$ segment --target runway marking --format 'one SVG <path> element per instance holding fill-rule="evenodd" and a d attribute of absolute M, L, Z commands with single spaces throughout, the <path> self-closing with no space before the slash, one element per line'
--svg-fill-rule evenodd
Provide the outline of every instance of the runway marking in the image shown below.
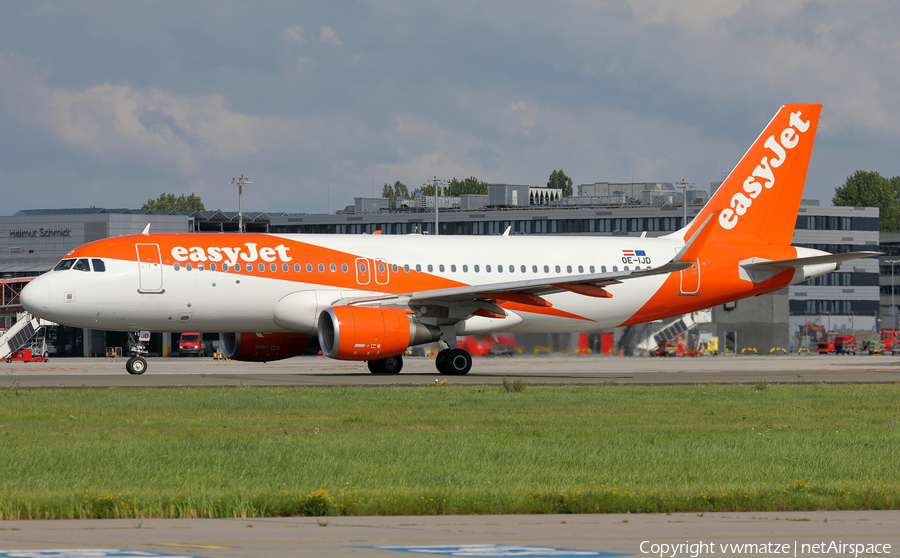
<path fill-rule="evenodd" d="M 628 554 L 552 548 L 550 547 L 490 544 L 476 544 L 474 545 L 428 545 L 406 546 L 366 546 L 357 548 L 372 548 L 402 552 L 473 558 L 508 558 L 517 557 L 540 558 L 593 558 L 623 556 Z"/>

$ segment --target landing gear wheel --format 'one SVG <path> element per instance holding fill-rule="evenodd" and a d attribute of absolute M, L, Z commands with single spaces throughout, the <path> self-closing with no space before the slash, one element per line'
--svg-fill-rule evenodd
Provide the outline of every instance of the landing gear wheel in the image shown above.
<path fill-rule="evenodd" d="M 374 374 L 380 374 L 385 372 L 382 369 L 382 360 L 373 360 L 371 361 L 367 361 L 367 366 L 370 372 Z"/>
<path fill-rule="evenodd" d="M 402 355 L 397 355 L 367 362 L 368 369 L 374 374 L 396 374 L 400 372 L 403 366 L 403 362 Z"/>
<path fill-rule="evenodd" d="M 436 360 L 436 366 L 441 374 L 452 375 L 464 375 L 468 373 L 472 366 L 472 357 L 466 350 L 457 348 L 458 349 L 447 349 L 438 353 Z"/>
<path fill-rule="evenodd" d="M 403 362 L 402 355 L 397 355 L 388 357 L 382 360 L 382 368 L 385 373 L 396 374 L 400 372 L 403 366 Z"/>
<path fill-rule="evenodd" d="M 126 369 L 130 375 L 140 375 L 145 372 L 147 367 L 147 363 L 145 359 L 141 357 L 131 357 L 126 363 Z"/>

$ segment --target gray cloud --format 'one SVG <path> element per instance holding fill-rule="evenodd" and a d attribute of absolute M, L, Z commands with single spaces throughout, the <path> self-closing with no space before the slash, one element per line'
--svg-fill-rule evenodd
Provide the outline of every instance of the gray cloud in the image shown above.
<path fill-rule="evenodd" d="M 7 6 L 0 22 L 0 127 L 0 180 L 35 193 L 8 210 L 40 206 L 137 206 L 162 191 L 199 193 L 211 208 L 235 209 L 236 197 L 226 182 L 241 172 L 255 181 L 245 196 L 246 208 L 319 212 L 340 207 L 397 179 L 415 186 L 432 176 L 474 176 L 490 181 L 543 184 L 552 169 L 562 168 L 579 183 L 603 180 L 691 180 L 704 187 L 729 170 L 783 102 L 823 102 L 825 107 L 805 195 L 830 200 L 834 187 L 859 168 L 900 175 L 900 101 L 895 94 L 900 76 L 900 8 L 893 2 L 695 0 L 691 2 L 633 0 L 629 2 L 393 2 L 311 3 L 157 2 L 56 4 L 24 3 Z"/>

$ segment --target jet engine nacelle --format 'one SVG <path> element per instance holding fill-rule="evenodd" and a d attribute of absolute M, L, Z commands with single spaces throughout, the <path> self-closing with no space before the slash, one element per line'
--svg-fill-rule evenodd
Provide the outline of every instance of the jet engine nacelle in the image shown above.
<path fill-rule="evenodd" d="M 260 362 L 279 360 L 302 355 L 307 348 L 309 339 L 307 335 L 294 333 L 263 333 L 244 332 L 240 333 L 220 333 L 220 342 L 222 353 L 228 358 L 239 361 Z"/>
<path fill-rule="evenodd" d="M 440 340 L 440 330 L 435 327 L 422 324 L 414 319 L 414 314 L 402 309 L 353 306 L 338 306 L 325 309 L 320 313 L 318 324 L 318 338 L 323 354 L 333 359 L 365 361 L 381 359 L 402 354 L 410 346 Z"/>

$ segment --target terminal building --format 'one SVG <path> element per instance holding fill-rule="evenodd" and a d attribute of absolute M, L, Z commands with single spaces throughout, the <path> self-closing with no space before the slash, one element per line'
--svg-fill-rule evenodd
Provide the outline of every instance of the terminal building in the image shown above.
<path fill-rule="evenodd" d="M 509 234 L 528 235 L 658 236 L 676 231 L 695 217 L 709 196 L 703 191 L 669 183 L 599 183 L 577 186 L 578 195 L 562 199 L 560 190 L 506 184 L 489 186 L 488 196 L 460 196 L 466 201 L 436 204 L 442 208 L 435 225 L 434 202 L 394 208 L 380 198 L 358 198 L 354 205 L 334 214 L 274 213 L 245 213 L 242 220 L 236 212 L 206 211 L 163 211 L 112 209 L 23 210 L 12 216 L 0 216 L 0 280 L 2 284 L 0 326 L 9 325 L 21 309 L 16 295 L 27 280 L 51 269 L 67 252 L 84 243 L 108 237 L 140 233 L 149 223 L 151 232 L 237 232 L 240 220 L 245 231 L 302 234 L 416 234 L 483 235 Z M 900 273 L 900 238 L 899 234 L 881 237 L 894 251 L 892 256 L 882 256 L 881 262 L 873 258 L 848 262 L 837 272 L 767 295 L 747 299 L 691 315 L 614 331 L 617 351 L 635 354 L 684 331 L 691 340 L 719 338 L 720 353 L 755 349 L 758 353 L 781 348 L 790 351 L 816 344 L 814 332 L 870 332 L 891 327 L 898 311 L 891 296 L 892 270 Z M 799 211 L 793 244 L 835 253 L 879 249 L 878 208 L 826 207 L 805 199 Z M 85 331 L 59 326 L 49 336 L 57 356 L 86 356 L 103 353 L 109 346 L 125 346 L 126 333 Z M 576 336 L 547 335 L 521 340 L 527 346 L 574 347 Z M 154 334 L 150 344 L 151 353 L 165 355 L 172 348 L 170 336 Z M 597 340 L 600 332 L 591 332 Z"/>

